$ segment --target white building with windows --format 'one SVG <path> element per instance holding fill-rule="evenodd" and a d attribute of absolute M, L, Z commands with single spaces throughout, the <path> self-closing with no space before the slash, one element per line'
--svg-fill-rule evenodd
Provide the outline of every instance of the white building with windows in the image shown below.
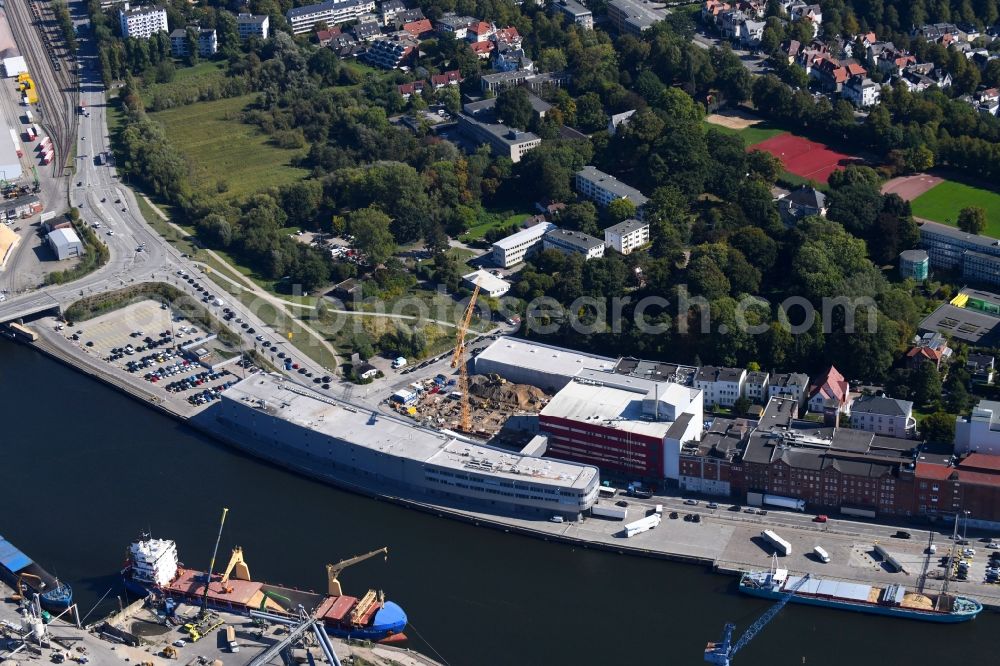
<path fill-rule="evenodd" d="M 981 400 L 973 409 L 968 417 L 957 416 L 956 422 L 954 448 L 955 454 L 960 456 L 969 453 L 980 453 L 990 455 L 1000 455 L 1000 402 L 985 400 Z"/>
<path fill-rule="evenodd" d="M 238 33 L 242 41 L 252 37 L 256 37 L 263 40 L 267 39 L 269 35 L 269 15 L 258 15 L 247 13 L 240 13 L 237 18 Z"/>
<path fill-rule="evenodd" d="M 185 57 L 189 55 L 188 49 L 187 30 L 193 30 L 197 35 L 197 43 L 198 55 L 202 57 L 209 57 L 216 54 L 218 45 L 216 29 L 207 29 L 196 26 L 189 26 L 186 28 L 180 28 L 176 29 L 170 33 L 171 47 L 171 52 L 174 57 Z"/>
<path fill-rule="evenodd" d="M 743 395 L 752 402 L 758 404 L 766 404 L 769 399 L 769 373 L 761 371 L 749 371 L 746 376 Z"/>
<path fill-rule="evenodd" d="M 742 396 L 747 377 L 747 370 L 739 368 L 723 368 L 712 366 L 702 366 L 698 371 L 695 377 L 695 387 L 703 392 L 705 405 L 710 407 L 716 405 L 730 408 L 738 398 Z"/>
<path fill-rule="evenodd" d="M 890 437 L 908 438 L 913 436 L 916 431 L 916 421 L 912 414 L 913 402 L 887 397 L 886 396 L 860 396 L 855 400 L 851 409 L 850 419 L 852 428 Z"/>
<path fill-rule="evenodd" d="M 770 378 L 768 389 L 768 398 L 778 397 L 794 400 L 800 410 L 804 408 L 804 399 L 810 383 L 810 379 L 807 374 L 799 373 L 779 373 Z"/>
<path fill-rule="evenodd" d="M 635 205 L 638 219 L 642 218 L 642 208 L 649 200 L 639 190 L 620 181 L 613 176 L 588 165 L 575 174 L 575 183 L 576 191 L 582 196 L 593 201 L 602 207 L 606 207 L 612 202 L 619 199 L 628 199 Z"/>
<path fill-rule="evenodd" d="M 478 284 L 481 293 L 492 298 L 498 298 L 506 294 L 510 289 L 510 283 L 503 279 L 494 275 L 483 269 L 478 270 L 463 276 L 463 282 L 468 288 L 473 289 Z"/>
<path fill-rule="evenodd" d="M 327 0 L 326 2 L 289 9 L 286 15 L 294 35 L 310 32 L 317 23 L 324 23 L 330 27 L 357 19 L 364 15 L 375 12 L 375 0 Z"/>
<path fill-rule="evenodd" d="M 637 219 L 628 219 L 604 230 L 605 245 L 615 250 L 621 254 L 626 255 L 650 242 L 650 225 Z"/>
<path fill-rule="evenodd" d="M 545 234 L 557 227 L 549 222 L 543 222 L 515 233 L 494 243 L 492 247 L 492 260 L 498 267 L 508 268 L 519 263 L 542 247 Z"/>
<path fill-rule="evenodd" d="M 163 7 L 155 5 L 131 8 L 127 2 L 119 11 L 120 26 L 123 37 L 128 38 L 147 39 L 154 33 L 168 30 L 167 16 L 166 11 Z"/>
<path fill-rule="evenodd" d="M 543 246 L 545 250 L 553 249 L 568 254 L 580 254 L 587 260 L 604 256 L 605 246 L 600 239 L 578 231 L 557 228 L 546 233 L 543 237 Z"/>

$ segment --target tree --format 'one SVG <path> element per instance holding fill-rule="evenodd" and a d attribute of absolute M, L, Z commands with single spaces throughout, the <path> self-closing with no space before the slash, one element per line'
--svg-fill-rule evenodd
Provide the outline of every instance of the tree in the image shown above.
<path fill-rule="evenodd" d="M 585 131 L 595 131 L 606 128 L 608 121 L 608 117 L 604 111 L 600 98 L 596 93 L 589 92 L 579 97 L 576 101 L 576 119 L 581 129 Z"/>
<path fill-rule="evenodd" d="M 704 296 L 711 301 L 729 294 L 731 286 L 729 280 L 715 261 L 708 254 L 694 258 L 688 268 L 688 278 L 692 293 Z"/>
<path fill-rule="evenodd" d="M 528 128 L 534 116 L 534 112 L 526 89 L 519 87 L 514 87 L 500 91 L 496 101 L 495 112 L 498 119 L 505 125 L 523 130 Z"/>
<path fill-rule="evenodd" d="M 986 212 L 984 208 L 977 206 L 970 206 L 962 209 L 959 214 L 958 221 L 958 227 L 965 232 L 972 234 L 980 234 L 986 227 L 987 221 Z"/>
<path fill-rule="evenodd" d="M 914 401 L 923 406 L 928 406 L 938 401 L 941 397 L 942 387 L 939 373 L 935 365 L 929 361 L 924 361 L 912 373 L 911 378 Z"/>
<path fill-rule="evenodd" d="M 616 224 L 630 218 L 635 218 L 637 211 L 635 204 L 629 199 L 622 198 L 612 201 L 607 207 L 607 213 L 612 224 Z"/>
<path fill-rule="evenodd" d="M 742 417 L 746 415 L 751 406 L 750 400 L 743 396 L 741 396 L 735 400 L 732 409 L 732 414 L 736 417 Z"/>
<path fill-rule="evenodd" d="M 384 263 L 395 253 L 396 243 L 393 235 L 390 230 L 391 220 L 387 215 L 377 208 L 369 207 L 351 212 L 348 217 L 348 228 L 355 237 L 357 246 L 367 257 L 371 266 L 377 266 Z"/>
<path fill-rule="evenodd" d="M 927 442 L 949 444 L 954 443 L 956 417 L 954 414 L 950 414 L 943 411 L 938 411 L 927 416 L 921 421 L 919 430 Z"/>

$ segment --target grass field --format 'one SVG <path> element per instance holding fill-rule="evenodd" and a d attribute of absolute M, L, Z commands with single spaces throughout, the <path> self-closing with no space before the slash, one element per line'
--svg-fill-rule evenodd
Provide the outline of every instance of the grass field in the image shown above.
<path fill-rule="evenodd" d="M 466 232 L 459 236 L 459 240 L 465 243 L 481 240 L 489 230 L 499 227 L 505 227 L 516 223 L 520 224 L 533 214 L 529 212 L 525 212 L 512 215 L 506 218 L 501 218 L 495 215 L 484 215 L 482 221 L 470 227 Z"/>
<path fill-rule="evenodd" d="M 208 194 L 218 194 L 218 183 L 224 183 L 228 188 L 222 195 L 228 198 L 239 198 L 268 188 L 296 181 L 306 176 L 309 171 L 291 166 L 291 160 L 305 152 L 277 148 L 269 143 L 269 138 L 255 127 L 241 122 L 238 115 L 256 95 L 249 95 L 240 97 L 193 104 L 151 114 L 152 118 L 163 124 L 172 143 L 188 160 L 192 168 L 192 182 L 196 189 Z"/>
<path fill-rule="evenodd" d="M 932 188 L 911 202 L 912 210 L 915 216 L 951 225 L 957 225 L 957 220 L 961 209 L 970 206 L 980 206 L 986 210 L 987 224 L 984 234 L 996 238 L 1000 238 L 1000 193 L 946 180 Z"/>
<path fill-rule="evenodd" d="M 739 130 L 706 122 L 702 122 L 706 129 L 714 129 L 724 134 L 737 135 L 744 139 L 745 144 L 749 147 L 781 134 L 786 133 L 786 130 L 771 126 L 764 122 Z"/>

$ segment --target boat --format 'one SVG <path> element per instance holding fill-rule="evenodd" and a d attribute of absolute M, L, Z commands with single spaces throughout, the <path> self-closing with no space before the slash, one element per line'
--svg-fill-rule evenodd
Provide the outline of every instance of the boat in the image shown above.
<path fill-rule="evenodd" d="M 386 551 L 382 549 L 328 567 L 329 594 L 252 581 L 241 548 L 236 547 L 223 574 L 213 574 L 208 585 L 207 604 L 214 609 L 245 613 L 253 610 L 295 618 L 300 605 L 314 617 L 322 619 L 327 632 L 336 636 L 397 645 L 408 641 L 404 631 L 408 616 L 399 605 L 385 599 L 384 593 L 370 590 L 360 597 L 343 594 L 337 575 L 345 567 Z M 122 572 L 124 585 L 128 591 L 141 596 L 153 595 L 197 605 L 202 604 L 209 575 L 204 572 L 186 568 L 180 563 L 175 541 L 145 537 L 130 544 L 126 565 Z"/>
<path fill-rule="evenodd" d="M 790 602 L 872 614 L 941 623 L 957 623 L 974 619 L 984 608 L 978 600 L 967 597 L 911 591 L 899 584 L 889 584 L 882 587 L 873 585 L 828 579 L 790 575 L 787 569 L 772 567 L 772 570 L 743 572 L 740 579 L 739 590 L 745 594 L 770 599 L 778 599 L 788 592 L 794 590 Z"/>
<path fill-rule="evenodd" d="M 14 589 L 15 595 L 38 594 L 42 607 L 49 611 L 62 612 L 72 605 L 73 597 L 72 587 L 50 574 L 4 537 L 0 536 L 0 578 Z"/>

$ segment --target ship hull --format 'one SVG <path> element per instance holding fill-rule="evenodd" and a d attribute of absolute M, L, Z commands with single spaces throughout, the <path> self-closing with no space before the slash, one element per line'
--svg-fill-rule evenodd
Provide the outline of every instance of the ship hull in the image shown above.
<path fill-rule="evenodd" d="M 861 604 L 845 601 L 794 594 L 790 599 L 790 603 L 795 603 L 884 616 L 938 623 L 957 623 L 964 622 L 974 619 L 979 613 L 963 613 L 923 612 L 918 610 L 870 604 Z M 757 597 L 776 600 L 784 596 L 784 592 L 771 589 L 747 586 L 740 584 L 740 591 L 745 594 Z"/>

